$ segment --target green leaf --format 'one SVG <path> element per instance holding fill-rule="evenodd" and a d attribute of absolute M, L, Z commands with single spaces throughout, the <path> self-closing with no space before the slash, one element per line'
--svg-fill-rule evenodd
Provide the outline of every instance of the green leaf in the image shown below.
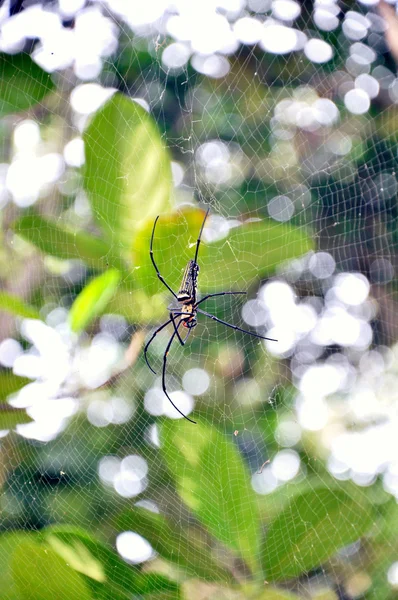
<path fill-rule="evenodd" d="M 156 227 L 153 246 L 154 256 L 161 273 L 172 288 L 178 291 L 187 262 L 194 258 L 196 241 L 205 215 L 204 211 L 192 208 L 165 215 L 161 215 Z M 154 217 L 143 225 L 134 237 L 132 249 L 135 269 L 133 273 L 135 283 L 149 295 L 161 292 L 169 293 L 157 277 L 150 258 L 150 241 L 154 223 Z M 208 249 L 205 245 L 200 245 L 199 263 Z"/>
<path fill-rule="evenodd" d="M 14 374 L 10 371 L 6 372 L 4 371 L 0 373 L 0 400 L 5 399 L 10 395 L 15 393 L 21 389 L 26 385 L 32 381 L 25 377 L 20 377 Z"/>
<path fill-rule="evenodd" d="M 230 290 L 244 290 L 254 282 L 259 279 L 273 274 L 277 266 L 283 262 L 300 257 L 314 248 L 314 243 L 305 230 L 286 224 L 276 223 L 271 220 L 265 219 L 257 222 L 246 223 L 231 230 L 227 238 L 209 245 L 209 251 L 203 254 L 201 261 L 200 285 L 202 290 L 206 292 L 216 291 L 221 289 Z"/>
<path fill-rule="evenodd" d="M 244 291 L 256 280 L 272 274 L 280 263 L 301 256 L 313 248 L 314 244 L 306 231 L 287 224 L 276 223 L 270 220 L 246 223 L 231 230 L 226 238 L 216 242 L 206 244 L 203 240 L 200 247 L 198 261 L 200 267 L 199 280 L 199 290 L 202 294 L 215 291 Z M 160 271 L 172 289 L 178 290 L 187 261 L 194 258 L 196 242 L 204 216 L 204 211 L 188 209 L 171 214 L 161 216 L 157 224 L 153 244 L 154 256 Z M 134 281 L 149 294 L 165 290 L 157 277 L 149 256 L 149 248 L 154 219 L 144 223 L 133 242 Z"/>
<path fill-rule="evenodd" d="M 112 590 L 113 595 L 127 593 L 127 599 L 135 591 L 139 589 L 141 584 L 137 579 L 139 574 L 135 568 L 126 564 L 115 552 L 91 536 L 84 530 L 68 525 L 57 525 L 47 528 L 44 532 L 45 540 L 53 550 L 77 571 L 99 584 L 104 584 Z M 104 586 L 98 585 L 97 590 L 102 591 Z"/>
<path fill-rule="evenodd" d="M 373 521 L 373 516 L 370 503 L 361 494 L 351 495 L 339 489 L 326 487 L 322 489 L 313 490 L 294 497 L 270 525 L 267 532 L 262 554 L 263 567 L 268 581 L 279 581 L 298 576 L 312 568 L 317 567 L 343 547 L 355 541 L 367 532 Z"/>
<path fill-rule="evenodd" d="M 141 290 L 132 290 L 124 289 L 121 284 L 109 303 L 108 308 L 109 312 L 119 314 L 126 318 L 131 323 L 148 325 L 158 323 L 161 319 L 166 320 L 166 306 L 163 294 L 157 294 L 149 296 Z"/>
<path fill-rule="evenodd" d="M 240 554 L 254 571 L 258 570 L 259 542 L 260 531 L 257 502 L 251 484 L 250 478 L 236 445 L 212 426 L 199 422 L 194 426 L 185 420 L 177 421 L 168 420 L 162 426 L 161 431 L 162 451 L 168 467 L 174 477 L 179 495 L 198 518 L 216 538 Z"/>
<path fill-rule="evenodd" d="M 26 413 L 25 409 L 16 408 L 6 403 L 0 403 L 0 430 L 14 430 L 18 424 L 22 424 L 32 422 L 32 418 Z M 17 392 L 29 383 L 31 383 L 30 379 L 23 377 L 16 376 L 11 372 L 0 372 L 0 400 L 4 400 L 9 396 Z"/>
<path fill-rule="evenodd" d="M 117 519 L 117 527 L 121 530 L 131 530 L 138 533 L 149 541 L 156 552 L 162 557 L 186 569 L 198 577 L 212 581 L 217 580 L 231 581 L 231 575 L 215 563 L 205 547 L 198 548 L 190 537 L 180 526 L 172 523 L 163 516 L 138 507 L 124 510 Z"/>
<path fill-rule="evenodd" d="M 75 539 L 68 543 L 54 535 L 47 537 L 48 542 L 54 551 L 65 560 L 66 563 L 75 570 L 93 579 L 102 583 L 106 581 L 106 578 L 103 566 L 90 552 L 86 546 L 81 540 Z"/>
<path fill-rule="evenodd" d="M 179 586 L 176 582 L 172 581 L 163 575 L 156 573 L 141 573 L 137 575 L 136 584 L 137 592 L 146 597 L 148 595 L 155 600 L 157 598 L 170 598 L 170 600 L 179 600 L 180 594 Z"/>
<path fill-rule="evenodd" d="M 0 116 L 25 110 L 38 103 L 54 88 L 54 84 L 50 75 L 44 71 L 32 60 L 28 54 L 22 53 L 12 55 L 0 53 Z"/>
<path fill-rule="evenodd" d="M 5 404 L 0 404 L 0 430 L 4 430 L 13 429 L 19 424 L 29 423 L 34 420 L 28 415 L 24 409 L 19 408 L 15 408 L 9 405 Z"/>
<path fill-rule="evenodd" d="M 266 586 L 268 587 L 266 589 L 262 594 L 257 596 L 257 600 L 300 600 L 300 597 L 288 591 Z"/>
<path fill-rule="evenodd" d="M 84 232 L 71 232 L 52 222 L 38 215 L 27 215 L 17 220 L 13 225 L 14 232 L 46 254 L 65 260 L 74 259 L 82 260 L 95 269 L 102 269 L 109 265 L 118 268 L 121 262 L 114 254 L 109 246 L 102 240 Z"/>
<path fill-rule="evenodd" d="M 13 580 L 22 600 L 48 600 L 52 598 L 59 600 L 71 600 L 77 598 L 81 600 L 92 600 L 92 596 L 88 587 L 80 574 L 71 567 L 48 546 L 35 541 L 32 539 L 24 541 L 17 546 L 12 555 L 11 565 Z"/>
<path fill-rule="evenodd" d="M 78 333 L 84 330 L 93 319 L 102 314 L 116 290 L 119 284 L 120 278 L 120 274 L 116 269 L 111 269 L 93 279 L 86 285 L 76 298 L 69 312 L 69 320 L 72 330 Z"/>
<path fill-rule="evenodd" d="M 95 218 L 112 243 L 119 245 L 126 256 L 130 257 L 130 249 L 135 232 L 149 219 L 153 220 L 159 213 L 170 210 L 171 204 L 172 181 L 169 154 L 165 147 L 153 118 L 137 103 L 117 92 L 96 114 L 84 134 L 86 162 L 84 173 L 84 185 L 89 197 Z"/>
<path fill-rule="evenodd" d="M 23 543 L 28 540 L 32 539 L 32 534 L 20 532 L 13 533 L 2 533 L 0 536 L 0 571 L 1 575 L 0 596 L 0 600 L 24 600 L 18 589 L 14 580 L 11 565 L 11 563 L 14 551 Z"/>
<path fill-rule="evenodd" d="M 394 497 L 383 504 L 381 513 L 377 529 L 373 534 L 373 538 L 378 542 L 382 543 L 389 542 L 396 543 L 398 549 L 398 505 Z M 378 489 L 378 499 L 380 497 L 382 490 Z M 374 484 L 372 488 L 376 487 Z"/>
<path fill-rule="evenodd" d="M 41 319 L 39 311 L 34 307 L 26 303 L 17 296 L 10 294 L 6 292 L 0 292 L 0 311 L 4 311 L 12 314 L 18 316 L 25 317 L 23 318 Z"/>

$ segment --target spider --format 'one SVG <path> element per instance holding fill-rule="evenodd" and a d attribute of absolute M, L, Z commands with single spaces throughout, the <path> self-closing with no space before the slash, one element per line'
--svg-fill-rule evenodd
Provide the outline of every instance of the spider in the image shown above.
<path fill-rule="evenodd" d="M 197 291 L 199 268 L 197 260 L 203 229 L 209 213 L 209 208 L 205 215 L 196 244 L 195 258 L 187 263 L 179 291 L 175 293 L 162 276 L 155 261 L 153 251 L 153 243 L 156 226 L 159 216 L 154 221 L 150 244 L 150 257 L 158 278 L 181 306 L 175 307 L 170 307 L 169 319 L 158 328 L 152 335 L 145 346 L 144 351 L 145 360 L 150 370 L 155 374 L 156 373 L 149 363 L 147 353 L 149 347 L 156 335 L 168 325 L 172 324 L 174 330 L 167 344 L 163 357 L 162 380 L 162 389 L 168 400 L 179 414 L 192 423 L 197 423 L 188 417 L 175 405 L 168 394 L 166 387 L 166 372 L 167 358 L 173 341 L 176 336 L 180 344 L 184 346 L 192 330 L 197 324 L 197 317 L 198 313 L 233 329 L 261 339 L 278 341 L 243 329 L 226 322 L 197 307 L 210 298 L 227 295 L 246 295 L 247 291 L 225 291 L 206 295 L 197 302 Z M 181 325 L 188 330 L 183 340 L 179 329 Z"/>

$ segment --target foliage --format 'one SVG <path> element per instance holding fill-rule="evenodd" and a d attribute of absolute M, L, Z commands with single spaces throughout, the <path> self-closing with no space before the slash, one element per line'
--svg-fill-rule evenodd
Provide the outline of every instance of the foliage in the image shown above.
<path fill-rule="evenodd" d="M 51 76 L 40 68 L 26 53 L 19 53 L 12 55 L 0 53 L 0 112 L 1 116 L 22 111 L 42 101 L 48 93 L 52 91 L 55 87 Z"/>

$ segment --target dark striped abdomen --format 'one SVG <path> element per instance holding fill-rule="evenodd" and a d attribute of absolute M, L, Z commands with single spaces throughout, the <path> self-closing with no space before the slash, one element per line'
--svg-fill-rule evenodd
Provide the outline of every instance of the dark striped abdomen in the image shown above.
<path fill-rule="evenodd" d="M 183 276 L 181 284 L 180 289 L 177 294 L 178 301 L 183 302 L 190 302 L 194 303 L 196 301 L 197 281 L 199 267 L 194 260 L 190 260 L 187 265 Z"/>

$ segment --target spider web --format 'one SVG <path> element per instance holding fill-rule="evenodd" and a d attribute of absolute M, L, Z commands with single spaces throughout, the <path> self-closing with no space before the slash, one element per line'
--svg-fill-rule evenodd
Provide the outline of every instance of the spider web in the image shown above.
<path fill-rule="evenodd" d="M 28 38 L 39 38 L 31 52 L 37 63 L 53 73 L 60 89 L 68 90 L 58 107 L 41 104 L 26 117 L 3 120 L 11 144 L 3 150 L 3 203 L 6 252 L 22 274 L 6 289 L 42 306 L 44 322 L 3 319 L 0 358 L 4 367 L 34 380 L 13 401 L 28 410 L 36 422 L 18 427 L 19 435 L 3 437 L 7 460 L 1 499 L 5 530 L 40 529 L 51 523 L 67 523 L 86 528 L 114 546 L 127 561 L 183 581 L 183 577 L 129 528 L 114 527 L 116 514 L 137 504 L 167 516 L 171 523 L 200 528 L 188 499 L 172 484 L 192 475 L 187 461 L 174 466 L 176 455 L 162 449 L 159 422 L 175 422 L 179 417 L 162 393 L 160 371 L 171 328 L 158 333 L 148 355 L 159 376 L 151 374 L 142 357 L 142 345 L 155 328 L 133 320 L 127 301 L 118 314 L 107 312 L 80 339 L 70 334 L 66 318 L 74 298 L 93 274 L 80 260 L 63 260 L 39 254 L 9 227 L 16 215 L 34 207 L 60 224 L 95 231 L 92 212 L 78 172 L 83 163 L 82 131 L 111 86 L 129 95 L 149 109 L 172 156 L 176 207 L 198 206 L 211 211 L 203 236 L 203 245 L 220 242 L 241 265 L 231 289 L 248 291 L 247 300 L 227 296 L 208 301 L 203 309 L 230 323 L 279 341 L 266 343 L 200 316 L 185 348 L 174 343 L 167 362 L 167 390 L 181 410 L 202 424 L 184 442 L 198 453 L 212 427 L 238 451 L 248 473 L 247 489 L 241 500 L 243 513 L 251 510 L 254 491 L 263 523 L 269 525 L 296 494 L 323 486 L 332 492 L 339 481 L 354 486 L 352 513 L 368 498 L 377 507 L 398 496 L 396 433 L 396 312 L 395 308 L 397 164 L 395 120 L 398 82 L 384 37 L 385 26 L 373 3 L 297 3 L 288 1 L 209 2 L 199 11 L 156 3 L 128 8 L 110 1 L 86 6 L 64 2 L 43 10 L 63 17 L 63 43 L 37 31 L 35 6 L 10 19 L 2 15 L 2 50 L 20 51 Z M 328 589 L 331 598 L 392 598 L 398 577 L 394 546 L 386 532 L 379 534 L 387 558 L 375 560 L 370 538 L 337 542 L 340 551 L 329 559 L 327 544 L 340 535 L 326 499 L 326 559 L 286 587 L 311 598 Z M 206 468 L 196 476 L 210 489 L 224 475 L 232 487 L 241 476 L 239 460 L 220 463 L 220 448 L 210 436 Z M 283 538 L 270 537 L 269 554 L 289 546 L 292 534 L 301 532 L 309 509 L 304 495 L 301 510 L 284 512 Z M 208 534 L 202 546 L 204 558 L 210 550 L 227 567 L 235 554 Z M 262 238 L 238 235 L 250 221 L 273 223 Z M 266 265 L 271 248 L 277 248 L 277 267 L 270 271 L 259 265 L 255 279 L 248 276 L 261 256 Z M 246 526 L 236 508 L 235 549 L 244 547 Z M 156 254 L 159 233 L 153 244 L 160 272 L 171 267 L 172 253 Z M 195 240 L 186 226 L 186 259 L 193 258 Z M 59 56 L 73 30 L 77 49 Z M 223 590 L 204 586 L 203 597 L 223 597 Z M 225 502 L 225 520 L 230 522 L 235 506 Z M 216 264 L 213 276 L 223 282 L 226 274 Z M 223 511 L 214 498 L 214 514 L 222 519 Z M 196 597 L 188 579 L 187 597 Z M 126 370 L 126 350 L 132 365 Z M 291 554 L 292 564 L 303 559 Z M 113 376 L 115 386 L 105 385 Z"/>

